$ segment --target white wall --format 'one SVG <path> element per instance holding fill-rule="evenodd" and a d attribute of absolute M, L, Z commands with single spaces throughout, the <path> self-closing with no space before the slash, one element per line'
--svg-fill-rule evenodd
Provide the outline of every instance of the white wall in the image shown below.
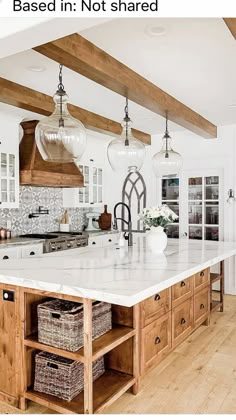
<path fill-rule="evenodd" d="M 236 241 L 236 203 L 230 205 L 226 202 L 228 189 L 232 188 L 236 193 L 236 172 L 235 168 L 236 154 L 236 125 L 234 126 L 226 126 L 218 128 L 218 138 L 209 140 L 202 138 L 187 131 L 171 133 L 173 140 L 172 145 L 183 157 L 183 171 L 188 170 L 222 169 L 224 184 L 223 189 L 224 200 L 223 207 L 223 222 L 224 226 L 223 233 L 224 240 L 229 241 Z M 156 135 L 152 137 L 152 145 L 146 147 L 146 157 L 145 162 L 141 171 L 147 186 L 147 206 L 157 204 L 160 199 L 158 192 L 158 181 L 152 170 L 152 156 L 162 147 L 162 135 Z M 106 158 L 105 161 L 106 186 L 105 191 L 105 200 L 108 205 L 111 213 L 116 202 L 120 200 L 123 182 L 124 180 L 118 175 L 112 171 Z M 236 294 L 236 262 L 235 258 L 231 258 L 226 265 L 226 292 L 230 294 Z"/>

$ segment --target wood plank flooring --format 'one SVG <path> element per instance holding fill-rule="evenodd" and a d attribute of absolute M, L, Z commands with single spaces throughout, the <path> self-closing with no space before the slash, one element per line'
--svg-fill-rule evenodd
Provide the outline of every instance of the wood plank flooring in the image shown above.
<path fill-rule="evenodd" d="M 105 411 L 105 413 L 116 414 L 120 413 L 139 414 L 175 414 L 179 413 L 236 414 L 236 296 L 225 296 L 225 313 L 212 313 L 211 322 L 209 327 L 202 326 L 171 354 L 155 369 L 143 378 L 141 389 L 137 396 L 127 393 Z M 54 412 L 31 402 L 25 414 L 49 414 Z M 0 413 L 22 413 L 20 411 L 0 403 Z"/>

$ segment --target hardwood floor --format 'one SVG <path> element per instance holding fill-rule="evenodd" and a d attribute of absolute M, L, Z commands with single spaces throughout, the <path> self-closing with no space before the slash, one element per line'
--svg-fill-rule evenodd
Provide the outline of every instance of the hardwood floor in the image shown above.
<path fill-rule="evenodd" d="M 225 296 L 225 313 L 212 313 L 211 322 L 209 327 L 202 326 L 171 354 L 155 369 L 143 378 L 141 389 L 137 396 L 127 393 L 104 412 L 114 414 L 120 413 L 139 414 L 175 414 L 179 413 L 236 414 L 236 296 Z M 49 414 L 54 412 L 31 402 L 25 414 Z M 0 413 L 22 413 L 20 411 L 0 403 Z"/>

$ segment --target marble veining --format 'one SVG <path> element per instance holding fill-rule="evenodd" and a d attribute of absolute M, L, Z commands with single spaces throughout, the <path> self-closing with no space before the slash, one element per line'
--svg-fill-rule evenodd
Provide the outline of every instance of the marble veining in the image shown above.
<path fill-rule="evenodd" d="M 204 269 L 236 254 L 236 243 L 224 242 L 181 240 L 169 240 L 165 254 L 160 256 L 153 254 L 146 249 L 145 234 L 135 235 L 134 246 L 130 248 L 126 247 L 120 248 L 116 245 L 110 247 L 86 248 L 47 254 L 37 257 L 14 260 L 14 267 L 11 261 L 0 261 L 0 282 L 49 291 L 90 298 L 127 306 L 131 306 L 176 283 Z"/>

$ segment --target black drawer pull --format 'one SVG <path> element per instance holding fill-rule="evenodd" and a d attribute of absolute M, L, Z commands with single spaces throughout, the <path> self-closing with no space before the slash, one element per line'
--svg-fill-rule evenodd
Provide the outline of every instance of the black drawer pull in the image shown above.
<path fill-rule="evenodd" d="M 3 258 L 4 260 L 9 259 L 9 258 L 10 257 L 5 255 Z"/>
<path fill-rule="evenodd" d="M 31 256 L 35 255 L 35 253 L 36 252 L 32 251 L 30 253 Z"/>
<path fill-rule="evenodd" d="M 60 319 L 61 315 L 57 313 L 51 313 L 52 318 L 59 319 Z"/>
<path fill-rule="evenodd" d="M 96 245 L 96 242 L 92 242 L 92 245 Z"/>
<path fill-rule="evenodd" d="M 183 318 L 182 317 L 180 324 L 181 322 L 181 326 L 182 325 L 186 323 L 186 320 Z"/>
<path fill-rule="evenodd" d="M 200 277 L 204 277 L 205 274 L 204 271 L 201 271 L 200 273 Z"/>
<path fill-rule="evenodd" d="M 58 369 L 58 365 L 54 364 L 56 363 L 47 362 L 47 365 L 49 368 Z"/>
<path fill-rule="evenodd" d="M 204 309 L 205 307 L 204 303 L 203 305 L 202 303 L 200 306 L 200 309 Z"/>
<path fill-rule="evenodd" d="M 154 298 L 155 301 L 159 301 L 161 298 L 159 294 L 156 294 Z"/>
<path fill-rule="evenodd" d="M 182 280 L 180 286 L 183 287 L 187 286 L 185 285 L 187 284 L 183 281 Z"/>
<path fill-rule="evenodd" d="M 112 239 L 107 240 L 110 242 L 112 242 Z"/>
<path fill-rule="evenodd" d="M 155 343 L 156 345 L 161 343 L 161 341 L 160 337 L 156 337 L 155 339 Z"/>

